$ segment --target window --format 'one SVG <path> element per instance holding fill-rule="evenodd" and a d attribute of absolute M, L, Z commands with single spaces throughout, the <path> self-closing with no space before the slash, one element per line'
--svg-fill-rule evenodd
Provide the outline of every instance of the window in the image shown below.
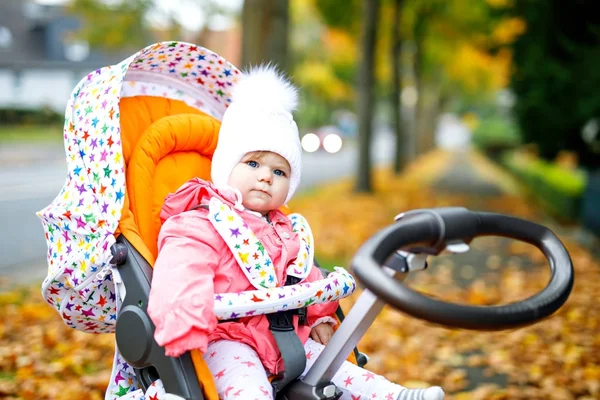
<path fill-rule="evenodd" d="M 90 50 L 88 42 L 84 40 L 72 39 L 67 39 L 64 43 L 64 54 L 66 59 L 73 62 L 80 62 L 85 60 L 89 56 Z"/>
<path fill-rule="evenodd" d="M 11 47 L 13 41 L 13 37 L 11 32 L 7 27 L 0 25 L 0 50 L 7 49 Z"/>

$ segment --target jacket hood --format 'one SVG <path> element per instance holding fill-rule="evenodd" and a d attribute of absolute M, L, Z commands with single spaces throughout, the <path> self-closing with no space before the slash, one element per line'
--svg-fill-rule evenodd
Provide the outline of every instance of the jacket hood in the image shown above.
<path fill-rule="evenodd" d="M 188 211 L 200 205 L 208 204 L 211 198 L 216 196 L 226 203 L 235 208 L 243 207 L 241 204 L 241 193 L 230 187 L 221 187 L 218 189 L 210 182 L 197 178 L 193 178 L 178 189 L 177 191 L 166 196 L 160 215 L 161 223 L 162 223 L 172 216 Z"/>

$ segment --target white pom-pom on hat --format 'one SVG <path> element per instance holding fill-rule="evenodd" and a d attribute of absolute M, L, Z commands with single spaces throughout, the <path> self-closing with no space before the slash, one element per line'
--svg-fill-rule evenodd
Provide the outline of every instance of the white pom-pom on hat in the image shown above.
<path fill-rule="evenodd" d="M 298 101 L 298 96 L 297 89 L 284 77 L 279 73 L 274 65 L 270 64 L 266 64 L 250 68 L 232 90 L 231 94 L 232 102 L 236 103 L 245 103 L 267 107 L 272 107 L 276 108 L 281 107 L 286 111 L 290 113 L 296 109 Z"/>
<path fill-rule="evenodd" d="M 301 156 L 302 152 L 298 129 L 291 112 L 296 108 L 298 100 L 298 90 L 272 65 L 260 65 L 243 74 L 239 81 L 232 89 L 232 100 L 222 119 L 218 142 L 212 160 L 211 175 L 213 183 L 218 187 L 228 186 L 229 177 L 233 169 L 246 153 L 257 151 L 269 151 L 279 154 L 287 160 L 291 167 L 290 184 L 286 202 L 291 199 L 300 182 L 301 172 Z"/>

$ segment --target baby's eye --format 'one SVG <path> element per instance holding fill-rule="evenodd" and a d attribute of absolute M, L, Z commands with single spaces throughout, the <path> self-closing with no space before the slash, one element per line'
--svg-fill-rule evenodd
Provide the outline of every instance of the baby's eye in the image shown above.
<path fill-rule="evenodd" d="M 247 164 L 248 165 L 253 168 L 259 167 L 258 166 L 258 162 L 254 161 L 248 161 Z"/>
<path fill-rule="evenodd" d="M 276 169 L 274 172 L 275 175 L 281 176 L 285 176 L 285 172 L 279 169 Z"/>

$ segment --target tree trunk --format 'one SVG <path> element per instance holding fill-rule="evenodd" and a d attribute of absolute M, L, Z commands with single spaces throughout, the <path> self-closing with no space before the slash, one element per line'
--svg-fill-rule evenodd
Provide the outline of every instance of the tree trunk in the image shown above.
<path fill-rule="evenodd" d="M 289 64 L 288 47 L 289 25 L 289 0 L 245 0 L 242 11 L 242 66 L 245 68 L 263 63 L 275 63 L 283 72 L 288 72 Z"/>
<path fill-rule="evenodd" d="M 394 163 L 394 170 L 395 174 L 399 174 L 408 162 L 408 156 L 409 152 L 407 147 L 410 143 L 405 136 L 407 132 L 403 129 L 402 112 L 402 107 L 400 99 L 402 89 L 401 58 L 402 40 L 400 37 L 400 19 L 403 0 L 395 0 L 394 19 L 392 26 L 391 48 L 392 68 L 392 79 L 391 102 L 393 122 L 393 128 L 395 133 L 396 141 Z"/>
<path fill-rule="evenodd" d="M 428 152 L 432 150 L 436 147 L 436 132 L 440 116 L 443 112 L 442 93 L 442 79 L 440 75 L 441 71 L 438 72 L 433 80 L 428 86 L 428 92 L 426 110 L 424 124 L 424 144 L 423 148 L 424 152 Z"/>
<path fill-rule="evenodd" d="M 424 46 L 426 31 L 426 26 L 428 18 L 430 14 L 426 11 L 420 11 L 416 17 L 417 21 L 414 28 L 414 45 L 415 47 L 413 59 L 415 87 L 417 92 L 417 101 L 415 107 L 415 116 L 413 138 L 415 149 L 416 156 L 423 154 L 426 150 L 427 146 L 426 127 L 426 92 L 425 73 Z"/>
<path fill-rule="evenodd" d="M 415 106 L 414 140 L 416 148 L 416 156 L 420 155 L 424 153 L 426 137 L 425 136 L 425 121 L 424 121 L 426 113 L 425 106 L 425 88 L 422 57 L 423 50 L 422 47 L 423 43 L 417 37 L 415 41 L 414 66 L 415 86 L 417 93 L 417 100 Z"/>
<path fill-rule="evenodd" d="M 358 101 L 359 135 L 359 160 L 357 176 L 357 182 L 355 190 L 358 192 L 372 192 L 371 165 L 372 167 L 371 154 L 372 124 L 374 109 L 374 58 L 377 27 L 377 20 L 379 4 L 379 0 L 363 0 L 364 20 L 362 30 L 362 55 L 360 67 L 358 88 L 359 92 Z"/>

